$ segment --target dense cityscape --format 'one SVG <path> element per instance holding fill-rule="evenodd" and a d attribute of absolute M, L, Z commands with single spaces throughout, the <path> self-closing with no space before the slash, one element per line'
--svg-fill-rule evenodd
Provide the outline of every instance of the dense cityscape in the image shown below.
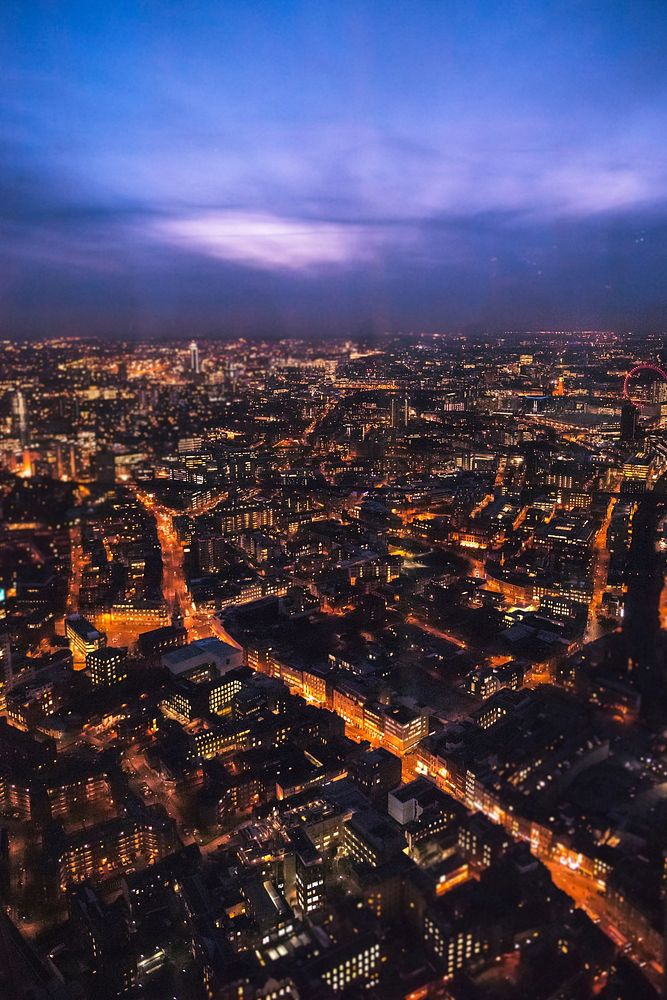
<path fill-rule="evenodd" d="M 105 340 L 66 338 L 3 342 L 0 363 L 0 900 L 0 994 L 3 998 L 235 1000 L 344 997 L 572 1000 L 663 996 L 667 857 L 667 592 L 663 582 L 667 547 L 667 355 L 662 337 L 590 331 L 542 331 L 498 336 L 427 334 L 339 340 Z"/>

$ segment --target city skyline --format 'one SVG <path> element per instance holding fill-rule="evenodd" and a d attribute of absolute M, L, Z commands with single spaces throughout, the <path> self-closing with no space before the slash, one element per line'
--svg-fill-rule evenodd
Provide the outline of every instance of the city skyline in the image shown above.
<path fill-rule="evenodd" d="M 104 11 L 84 5 L 8 4 L 4 11 L 3 63 L 7 68 L 0 118 L 3 143 L 2 335 L 228 336 L 361 335 L 389 330 L 663 328 L 667 311 L 662 279 L 667 248 L 667 173 L 665 166 L 666 12 L 657 4 L 485 4 L 472 9 L 452 4 L 266 5 L 117 5 Z"/>
<path fill-rule="evenodd" d="M 415 1000 L 575 1000 L 658 1000 L 665 992 L 665 846 L 667 842 L 667 374 L 663 336 L 543 331 L 498 339 L 437 335 L 268 340 L 60 338 L 4 341 L 0 370 L 0 997 L 30 1000 L 38 993 L 68 1000 L 311 1000 Z"/>

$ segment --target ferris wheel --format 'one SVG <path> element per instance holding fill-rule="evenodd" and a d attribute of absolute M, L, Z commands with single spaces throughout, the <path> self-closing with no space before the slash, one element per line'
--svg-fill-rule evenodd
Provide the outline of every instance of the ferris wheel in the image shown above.
<path fill-rule="evenodd" d="M 631 391 L 631 383 L 634 377 L 639 373 L 643 371 L 649 371 L 655 373 L 663 380 L 667 382 L 667 373 L 663 368 L 656 364 L 648 362 L 642 362 L 631 368 L 627 373 L 624 380 L 623 389 L 623 399 L 637 405 L 632 398 Z"/>

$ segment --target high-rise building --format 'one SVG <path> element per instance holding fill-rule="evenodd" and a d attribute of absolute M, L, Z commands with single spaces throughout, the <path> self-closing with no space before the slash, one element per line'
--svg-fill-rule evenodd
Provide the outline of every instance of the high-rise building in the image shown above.
<path fill-rule="evenodd" d="M 115 454 L 111 451 L 106 449 L 96 453 L 92 459 L 92 470 L 96 482 L 109 485 L 115 483 L 116 475 L 116 463 Z"/>
<path fill-rule="evenodd" d="M 195 539 L 197 558 L 197 564 L 202 572 L 218 572 L 225 564 L 228 551 L 228 544 L 224 536 L 209 532 L 203 536 Z"/>
<path fill-rule="evenodd" d="M 391 395 L 391 427 L 394 429 L 403 428 L 407 427 L 409 415 L 409 405 L 407 396 Z"/>
<path fill-rule="evenodd" d="M 667 429 L 667 401 L 659 402 L 658 419 L 658 427 L 661 431 Z"/>
<path fill-rule="evenodd" d="M 6 611 L 6 593 L 4 588 L 0 587 L 0 710 L 4 710 L 5 704 L 6 690 L 8 685 L 12 679 L 12 660 L 10 639 L 9 632 L 7 628 Z"/>
<path fill-rule="evenodd" d="M 637 438 L 638 426 L 638 411 L 636 406 L 629 400 L 624 400 L 621 408 L 620 431 L 620 439 L 623 444 L 631 444 L 635 442 Z"/>
<path fill-rule="evenodd" d="M 17 389 L 14 394 L 12 401 L 12 416 L 14 428 L 14 432 L 18 437 L 22 448 L 26 447 L 28 443 L 28 439 L 27 410 L 25 396 L 21 389 Z"/>
<path fill-rule="evenodd" d="M 622 493 L 630 495 L 641 495 L 648 489 L 652 465 L 650 457 L 644 453 L 640 453 L 630 457 L 624 462 L 622 472 L 623 476 L 621 484 L 621 489 Z"/>
<path fill-rule="evenodd" d="M 325 888 L 324 863 L 320 854 L 306 833 L 301 830 L 296 830 L 292 836 L 296 850 L 295 857 L 295 884 L 297 901 L 303 915 L 309 914 L 321 908 L 325 902 Z"/>
<path fill-rule="evenodd" d="M 642 695 L 641 712 L 650 715 L 660 710 L 665 693 L 664 673 L 659 656 L 660 614 L 660 598 L 664 580 L 661 557 L 655 544 L 658 521 L 664 512 L 663 500 L 649 494 L 638 502 L 637 510 L 632 522 L 632 538 L 624 575 L 627 588 L 624 611 L 623 634 L 626 649 L 628 676 Z"/>
<path fill-rule="evenodd" d="M 189 346 L 190 358 L 190 370 L 192 374 L 200 374 L 200 359 L 199 350 L 196 341 L 192 340 Z"/>
<path fill-rule="evenodd" d="M 667 382 L 661 378 L 657 378 L 652 384 L 651 397 L 653 402 L 662 403 L 667 402 Z"/>

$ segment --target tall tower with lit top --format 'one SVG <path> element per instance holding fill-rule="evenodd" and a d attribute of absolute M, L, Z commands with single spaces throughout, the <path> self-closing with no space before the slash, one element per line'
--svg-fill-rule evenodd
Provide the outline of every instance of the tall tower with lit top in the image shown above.
<path fill-rule="evenodd" d="M 190 358 L 190 370 L 192 374 L 200 375 L 200 359 L 199 350 L 196 341 L 192 340 L 189 346 Z"/>
<path fill-rule="evenodd" d="M 19 387 L 15 392 L 12 399 L 12 414 L 15 431 L 20 441 L 21 447 L 26 448 L 28 441 L 27 410 L 25 396 L 22 390 Z"/>

